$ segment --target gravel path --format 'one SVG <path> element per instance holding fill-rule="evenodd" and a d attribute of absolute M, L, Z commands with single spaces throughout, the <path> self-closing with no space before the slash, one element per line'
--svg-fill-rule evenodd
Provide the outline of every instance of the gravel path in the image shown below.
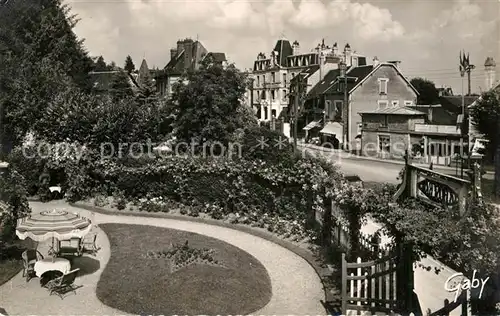
<path fill-rule="evenodd" d="M 322 315 L 327 314 L 320 301 L 324 299 L 324 293 L 320 279 L 311 266 L 303 259 L 292 252 L 278 245 L 252 235 L 231 229 L 198 223 L 177 220 L 129 216 L 105 215 L 97 213 L 92 215 L 88 211 L 73 207 L 64 202 L 56 201 L 49 203 L 30 202 L 33 212 L 61 208 L 81 214 L 92 219 L 94 223 L 116 223 L 148 225 L 182 230 L 201 234 L 219 239 L 241 248 L 259 260 L 266 268 L 270 276 L 273 294 L 270 302 L 262 309 L 254 314 L 261 315 L 285 315 L 289 314 L 302 315 Z M 37 279 L 33 279 L 27 283 L 20 273 L 9 282 L 0 287 L 0 307 L 5 309 L 9 315 L 25 315 L 29 314 L 48 315 L 124 315 L 124 313 L 104 305 L 97 298 L 95 292 L 98 280 L 110 256 L 110 248 L 109 241 L 105 234 L 98 227 L 94 230 L 98 232 L 97 245 L 102 248 L 96 257 L 83 257 L 94 269 L 89 268 L 78 277 L 75 283 L 84 286 L 77 290 L 77 295 L 70 294 L 62 300 L 56 296 L 49 296 L 46 289 L 41 288 Z"/>

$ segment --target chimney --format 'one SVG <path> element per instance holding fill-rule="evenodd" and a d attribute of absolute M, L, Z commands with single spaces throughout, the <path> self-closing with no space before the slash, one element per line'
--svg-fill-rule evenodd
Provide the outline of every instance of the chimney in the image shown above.
<path fill-rule="evenodd" d="M 335 42 L 332 48 L 332 51 L 335 57 L 336 56 L 338 55 L 338 46 L 336 42 Z"/>
<path fill-rule="evenodd" d="M 380 63 L 378 58 L 376 55 L 373 59 L 373 66 L 376 66 Z"/>
<path fill-rule="evenodd" d="M 176 49 L 178 53 L 181 53 L 184 49 L 184 41 L 182 40 L 178 40 L 177 43 L 177 49 Z"/>
<path fill-rule="evenodd" d="M 491 57 L 487 57 L 487 58 L 484 65 L 485 66 L 486 82 L 486 90 L 488 90 L 492 89 L 496 81 L 495 71 L 496 65 L 495 60 Z"/>
<path fill-rule="evenodd" d="M 294 41 L 293 45 L 292 46 L 293 51 L 293 55 L 299 55 L 300 53 L 300 46 L 298 41 Z"/>
<path fill-rule="evenodd" d="M 192 39 L 185 39 L 184 42 L 184 65 L 185 69 L 195 70 L 195 63 L 196 61 L 194 59 L 195 55 L 194 48 L 194 43 Z"/>
<path fill-rule="evenodd" d="M 178 52 L 176 48 L 171 48 L 173 49 L 170 49 L 171 56 L 171 60 L 175 58 L 177 54 L 177 52 Z"/>

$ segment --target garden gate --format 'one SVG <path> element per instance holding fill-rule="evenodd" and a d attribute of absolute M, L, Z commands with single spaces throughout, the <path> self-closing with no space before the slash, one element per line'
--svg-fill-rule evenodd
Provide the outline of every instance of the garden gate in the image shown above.
<path fill-rule="evenodd" d="M 386 252 L 377 259 L 362 263 L 360 258 L 354 263 L 347 262 L 343 254 L 342 259 L 342 315 L 347 315 L 349 311 L 355 312 L 368 311 L 372 313 L 379 312 L 408 314 L 414 311 L 415 304 L 414 293 L 412 246 L 396 240 L 396 248 L 391 252 Z M 405 166 L 402 183 L 394 196 L 395 200 L 406 197 L 412 197 L 435 206 L 457 207 L 462 215 L 465 211 L 467 203 L 471 201 L 481 200 L 480 167 L 477 162 L 473 164 L 473 169 L 470 175 L 471 181 L 443 174 L 427 169 L 411 165 L 407 152 L 405 158 Z M 464 304 L 449 304 L 439 312 L 448 312 Z M 355 270 L 356 274 L 349 271 Z"/>

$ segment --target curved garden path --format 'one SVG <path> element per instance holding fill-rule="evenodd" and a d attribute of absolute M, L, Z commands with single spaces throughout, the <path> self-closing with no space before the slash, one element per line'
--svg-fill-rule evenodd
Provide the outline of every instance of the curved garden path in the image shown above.
<path fill-rule="evenodd" d="M 90 218 L 98 225 L 102 223 L 116 223 L 148 225 L 175 229 L 198 233 L 225 241 L 246 251 L 260 261 L 266 268 L 270 277 L 272 286 L 272 297 L 270 302 L 263 308 L 254 314 L 260 315 L 285 315 L 290 314 L 303 315 L 307 314 L 318 315 L 326 314 L 325 310 L 320 301 L 324 299 L 324 293 L 321 281 L 313 268 L 302 258 L 290 251 L 276 244 L 252 235 L 232 229 L 193 222 L 160 218 L 96 214 L 92 216 L 89 211 L 73 207 L 62 201 L 56 201 L 49 203 L 31 202 L 30 204 L 34 212 L 59 208 L 78 213 Z M 0 287 L 0 308 L 4 308 L 9 315 L 43 314 L 76 315 L 90 314 L 97 315 L 122 315 L 126 314 L 101 303 L 96 296 L 96 287 L 101 274 L 110 258 L 110 246 L 109 241 L 105 234 L 97 227 L 97 244 L 101 249 L 96 257 L 88 257 L 89 265 L 96 266 L 90 271 L 84 271 L 75 283 L 84 286 L 77 290 L 77 295 L 70 294 L 62 300 L 56 296 L 49 296 L 46 289 L 41 288 L 37 279 L 33 279 L 27 284 L 20 273 L 10 281 Z"/>

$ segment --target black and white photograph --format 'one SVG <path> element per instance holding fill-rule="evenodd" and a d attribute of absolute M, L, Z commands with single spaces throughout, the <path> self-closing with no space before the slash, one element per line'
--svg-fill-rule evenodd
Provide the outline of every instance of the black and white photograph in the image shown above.
<path fill-rule="evenodd" d="M 500 65 L 500 0 L 0 0 L 0 316 L 27 315 L 139 315 L 319 315 L 478 316 L 500 315 Z"/>

